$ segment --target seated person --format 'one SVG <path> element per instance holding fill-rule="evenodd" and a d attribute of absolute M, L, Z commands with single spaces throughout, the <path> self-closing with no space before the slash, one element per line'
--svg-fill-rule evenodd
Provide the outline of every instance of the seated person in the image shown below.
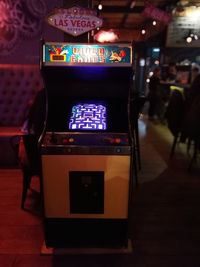
<path fill-rule="evenodd" d="M 149 104 L 148 115 L 150 120 L 154 120 L 158 115 L 159 108 L 160 104 L 161 97 L 160 96 L 160 87 L 159 89 L 160 81 L 160 76 L 161 72 L 159 67 L 157 67 L 156 69 L 155 67 L 153 74 L 150 79 L 149 86 L 149 91 L 148 96 Z"/>
<path fill-rule="evenodd" d="M 39 138 L 43 131 L 44 127 L 45 120 L 46 114 L 46 93 L 44 88 L 39 91 L 38 92 L 34 100 L 31 105 L 30 109 L 22 129 L 25 133 L 36 135 Z"/>
<path fill-rule="evenodd" d="M 193 82 L 200 72 L 200 71 L 199 67 L 195 66 L 192 67 L 191 76 L 191 82 Z"/>
<path fill-rule="evenodd" d="M 189 110 L 192 104 L 200 95 L 200 73 L 198 68 L 196 67 L 197 68 L 193 69 L 193 78 L 190 88 L 188 90 L 186 102 L 186 106 L 187 110 Z"/>
<path fill-rule="evenodd" d="M 45 120 L 46 114 L 46 94 L 45 89 L 39 90 L 34 100 L 31 105 L 29 112 L 25 121 L 22 128 L 22 132 L 25 134 L 31 134 L 33 137 L 34 145 L 35 143 L 37 144 L 42 133 L 44 129 Z M 25 147 L 23 141 L 23 136 L 20 140 L 19 145 L 19 150 L 18 155 L 20 164 L 24 165 L 24 166 L 28 164 L 28 161 L 27 156 L 25 151 Z"/>

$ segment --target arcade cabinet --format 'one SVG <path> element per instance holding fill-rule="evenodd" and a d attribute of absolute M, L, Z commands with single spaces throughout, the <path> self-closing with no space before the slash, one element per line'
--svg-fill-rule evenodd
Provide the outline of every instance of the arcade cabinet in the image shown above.
<path fill-rule="evenodd" d="M 129 114 L 129 101 L 132 82 L 132 48 L 128 45 L 116 44 L 108 45 L 86 44 L 52 43 L 44 43 L 42 48 L 43 52 L 41 68 L 47 95 L 48 108 L 45 133 L 41 144 L 44 200 L 44 226 L 45 242 L 47 247 L 61 248 L 72 247 L 126 247 L 128 243 L 128 227 L 130 198 L 132 193 L 132 171 L 133 167 L 132 138 Z"/>

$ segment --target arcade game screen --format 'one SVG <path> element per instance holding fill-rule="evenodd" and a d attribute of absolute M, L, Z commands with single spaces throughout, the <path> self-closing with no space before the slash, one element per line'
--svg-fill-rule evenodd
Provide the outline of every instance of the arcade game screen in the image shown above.
<path fill-rule="evenodd" d="M 109 132 L 126 132 L 128 128 L 127 107 L 127 102 L 120 99 L 91 99 L 66 99 L 63 97 L 55 97 L 54 103 L 48 103 L 51 107 L 49 110 L 48 116 L 47 131 L 62 132 L 86 131 Z"/>
<path fill-rule="evenodd" d="M 69 126 L 69 130 L 105 130 L 107 129 L 106 110 L 106 106 L 101 104 L 96 103 L 92 102 L 94 103 L 78 103 L 72 107 L 70 118 Z"/>
<path fill-rule="evenodd" d="M 84 131 L 111 132 L 127 132 L 128 128 L 128 112 L 127 103 L 129 88 L 132 81 L 130 78 L 132 72 L 123 68 L 89 68 L 69 67 L 71 68 L 51 69 L 52 73 L 48 74 L 49 82 L 46 86 L 48 87 L 48 104 L 47 131 L 62 132 Z"/>

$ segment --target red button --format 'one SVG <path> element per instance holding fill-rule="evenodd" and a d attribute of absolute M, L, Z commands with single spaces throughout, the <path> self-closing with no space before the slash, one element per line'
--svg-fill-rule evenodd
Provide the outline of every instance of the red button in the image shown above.
<path fill-rule="evenodd" d="M 121 139 L 119 138 L 115 138 L 115 143 L 119 144 L 120 142 L 121 144 Z"/>

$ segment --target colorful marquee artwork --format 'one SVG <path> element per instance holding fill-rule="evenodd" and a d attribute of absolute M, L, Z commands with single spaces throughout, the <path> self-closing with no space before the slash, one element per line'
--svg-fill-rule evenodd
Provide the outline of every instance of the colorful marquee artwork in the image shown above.
<path fill-rule="evenodd" d="M 51 65 L 61 65 L 84 64 L 113 64 L 130 65 L 132 62 L 132 51 L 131 46 L 125 45 L 119 44 L 121 45 L 110 45 L 88 44 L 90 45 L 85 44 L 81 44 L 53 43 L 46 43 L 43 47 L 43 60 L 44 64 Z"/>

